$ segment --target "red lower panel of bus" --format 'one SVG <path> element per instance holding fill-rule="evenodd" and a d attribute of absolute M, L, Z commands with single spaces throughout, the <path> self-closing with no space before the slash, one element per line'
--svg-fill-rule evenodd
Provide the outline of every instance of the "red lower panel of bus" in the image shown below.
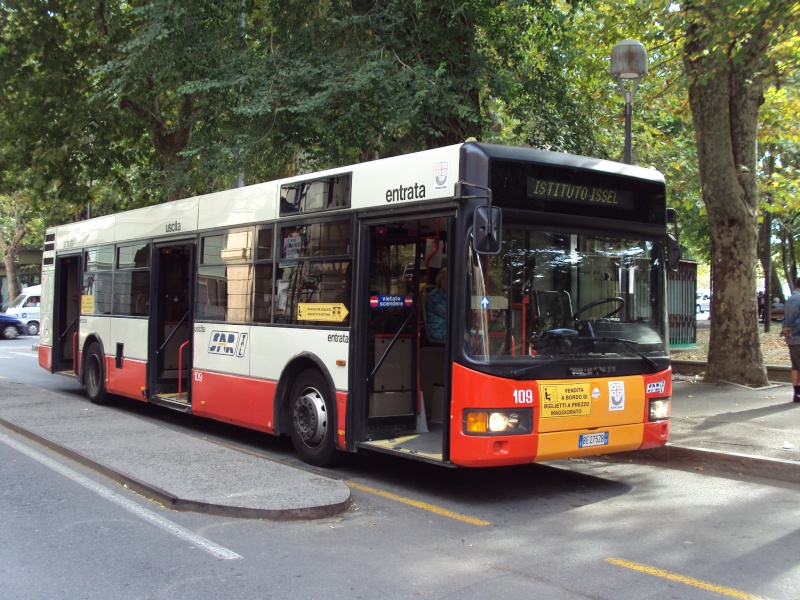
<path fill-rule="evenodd" d="M 197 371 L 193 371 L 192 398 L 192 414 L 275 434 L 276 428 L 276 416 L 273 409 L 277 382 L 253 379 L 244 377 Z M 336 391 L 336 411 L 337 423 L 345 424 L 348 393 Z M 346 449 L 346 436 L 344 428 L 340 426 L 336 433 L 336 443 L 340 449 Z"/>
<path fill-rule="evenodd" d="M 146 386 L 146 362 L 122 358 L 122 368 L 116 368 L 114 356 L 106 355 L 105 360 L 106 380 L 107 390 L 111 393 L 141 401 L 147 401 L 143 391 Z"/>
<path fill-rule="evenodd" d="M 646 449 L 655 448 L 663 446 L 667 443 L 669 436 L 670 423 L 667 419 L 666 421 L 651 423 L 646 423 L 644 426 L 643 438 L 642 443 L 639 449 Z"/>
<path fill-rule="evenodd" d="M 48 371 L 52 371 L 52 347 L 50 346 L 39 345 L 38 350 L 38 361 L 40 366 Z"/>
<path fill-rule="evenodd" d="M 273 413 L 273 401 L 277 384 L 273 381 L 259 380 L 244 377 L 197 371 L 193 371 L 192 394 L 192 412 L 197 415 L 274 434 L 275 426 L 275 417 Z"/>

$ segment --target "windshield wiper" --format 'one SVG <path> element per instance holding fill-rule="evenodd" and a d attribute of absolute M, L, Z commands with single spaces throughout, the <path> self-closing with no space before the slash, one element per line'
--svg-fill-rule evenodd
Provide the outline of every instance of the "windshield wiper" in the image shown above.
<path fill-rule="evenodd" d="M 515 379 L 520 380 L 528 377 L 532 373 L 539 369 L 539 368 L 552 363 L 564 360 L 570 357 L 570 355 L 558 355 L 545 360 L 539 360 L 536 364 L 512 370 L 508 373 Z"/>
<path fill-rule="evenodd" d="M 660 366 L 653 360 L 638 349 L 638 343 L 632 340 L 614 337 L 604 337 L 581 336 L 577 338 L 571 338 L 576 340 L 587 341 L 604 342 L 619 343 L 623 345 L 643 359 L 651 368 L 653 373 L 659 370 Z"/>

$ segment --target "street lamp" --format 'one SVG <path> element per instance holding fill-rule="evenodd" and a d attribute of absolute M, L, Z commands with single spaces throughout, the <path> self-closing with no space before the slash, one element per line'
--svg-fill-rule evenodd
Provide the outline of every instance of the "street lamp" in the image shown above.
<path fill-rule="evenodd" d="M 632 110 L 632 104 L 640 79 L 648 74 L 647 59 L 647 51 L 641 43 L 632 39 L 625 39 L 615 45 L 611 53 L 610 68 L 611 77 L 618 85 L 625 99 L 625 135 L 624 160 L 625 164 L 631 164 L 631 144 L 632 132 L 631 128 Z"/>

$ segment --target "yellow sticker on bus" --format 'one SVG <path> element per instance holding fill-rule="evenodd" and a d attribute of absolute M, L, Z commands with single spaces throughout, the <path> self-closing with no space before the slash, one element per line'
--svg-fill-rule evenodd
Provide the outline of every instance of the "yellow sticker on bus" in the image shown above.
<path fill-rule="evenodd" d="M 297 321 L 314 321 L 335 322 L 339 323 L 344 321 L 349 313 L 346 307 L 343 303 L 298 303 L 297 308 Z"/>
<path fill-rule="evenodd" d="M 94 295 L 82 295 L 81 298 L 80 314 L 90 314 L 94 313 Z"/>
<path fill-rule="evenodd" d="M 586 416 L 591 414 L 590 382 L 577 382 L 562 384 L 540 384 L 540 402 L 541 418 L 577 416 Z"/>

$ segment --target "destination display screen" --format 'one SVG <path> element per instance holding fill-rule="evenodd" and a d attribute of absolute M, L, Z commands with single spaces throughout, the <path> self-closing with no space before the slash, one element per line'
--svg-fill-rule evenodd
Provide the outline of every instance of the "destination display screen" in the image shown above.
<path fill-rule="evenodd" d="M 582 169 L 549 164 L 541 164 L 499 160 L 495 159 L 491 163 L 490 177 L 494 204 L 502 208 L 565 214 L 580 216 L 628 221 L 664 226 L 666 222 L 666 190 L 663 182 L 590 168 Z"/>
<path fill-rule="evenodd" d="M 531 177 L 527 178 L 527 197 L 546 201 L 553 200 L 574 204 L 591 205 L 603 205 L 614 208 L 621 208 L 632 209 L 634 205 L 634 194 L 627 190 L 553 181 Z"/>

